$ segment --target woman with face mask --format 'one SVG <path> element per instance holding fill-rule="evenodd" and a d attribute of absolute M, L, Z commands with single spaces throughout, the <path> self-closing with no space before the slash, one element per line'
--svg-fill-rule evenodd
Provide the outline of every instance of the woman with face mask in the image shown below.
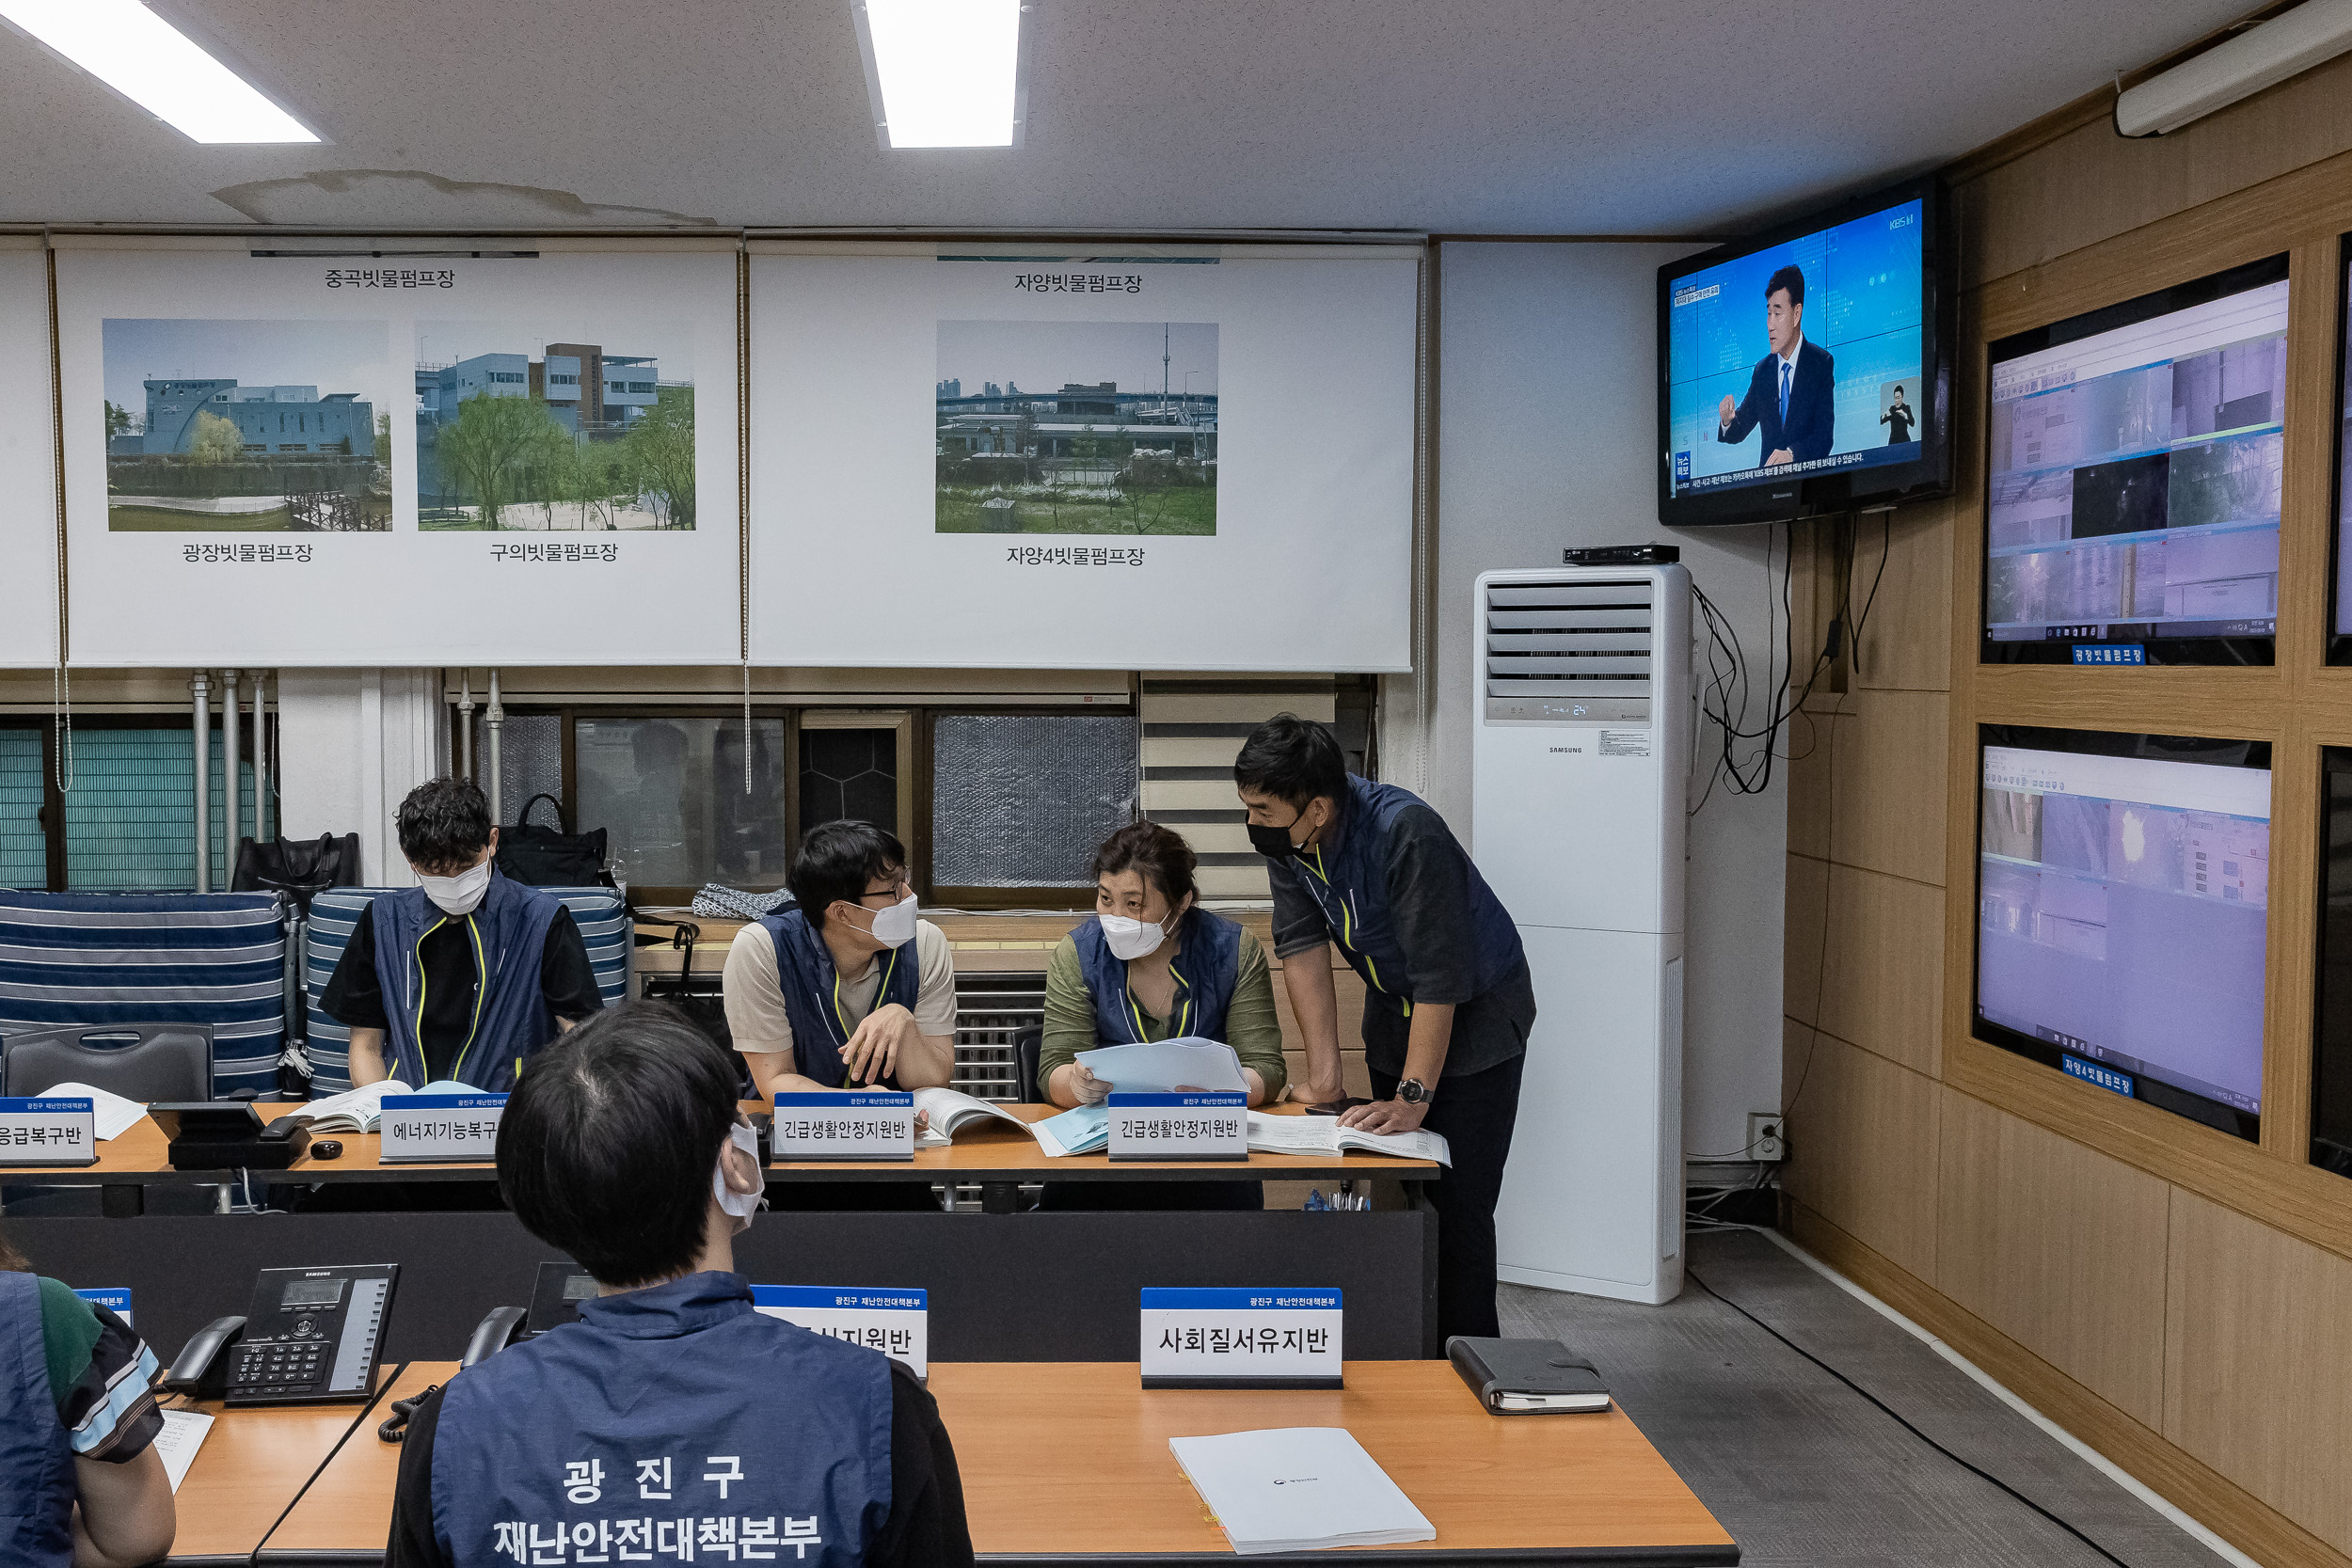
<path fill-rule="evenodd" d="M 1049 962 L 1038 1088 L 1051 1102 L 1067 1107 L 1101 1102 L 1112 1087 L 1074 1060 L 1075 1053 L 1101 1046 L 1187 1037 L 1228 1042 L 1240 1057 L 1252 1106 L 1280 1095 L 1287 1073 L 1266 957 L 1259 942 L 1236 923 L 1199 908 L 1195 853 L 1180 834 L 1146 820 L 1123 827 L 1100 847 L 1092 864 L 1097 882 L 1096 917 L 1065 937 Z M 1261 1207 L 1258 1184 L 1246 1182 L 1049 1183 L 1041 1207 Z"/>

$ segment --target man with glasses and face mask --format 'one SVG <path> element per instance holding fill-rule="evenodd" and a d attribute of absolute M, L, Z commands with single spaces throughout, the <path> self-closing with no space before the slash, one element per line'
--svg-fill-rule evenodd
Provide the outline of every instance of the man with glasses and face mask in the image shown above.
<path fill-rule="evenodd" d="M 469 781 L 443 777 L 420 785 L 404 800 L 395 817 L 399 844 L 421 885 L 381 895 L 362 913 L 321 999 L 322 1009 L 350 1028 L 350 1077 L 356 1086 L 393 1077 L 411 1087 L 453 1080 L 493 1092 L 509 1092 L 531 1055 L 603 1006 L 589 957 L 571 912 L 552 895 L 504 878 L 494 867 L 498 833 L 483 792 Z"/>
<path fill-rule="evenodd" d="M 922 920 L 907 878 L 905 851 L 897 837 L 866 822 L 843 820 L 818 825 L 806 833 L 787 879 L 795 901 L 738 933 L 724 967 L 725 1008 L 735 1048 L 744 1054 L 762 1096 L 874 1085 L 910 1089 L 948 1085 L 954 1068 L 954 973 L 950 945 L 936 926 Z"/>

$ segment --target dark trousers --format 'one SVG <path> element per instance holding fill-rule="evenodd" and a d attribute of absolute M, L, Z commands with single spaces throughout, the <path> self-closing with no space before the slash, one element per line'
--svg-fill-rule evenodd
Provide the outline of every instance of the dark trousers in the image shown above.
<path fill-rule="evenodd" d="M 1495 1212 L 1517 1117 L 1524 1057 L 1519 1054 L 1497 1066 L 1464 1075 L 1444 1074 L 1437 1085 L 1422 1126 L 1447 1138 L 1452 1164 L 1441 1179 L 1428 1185 L 1426 1192 L 1438 1215 L 1438 1318 L 1441 1336 L 1498 1337 Z M 1393 1099 L 1399 1077 L 1375 1070 L 1369 1072 L 1377 1099 Z"/>

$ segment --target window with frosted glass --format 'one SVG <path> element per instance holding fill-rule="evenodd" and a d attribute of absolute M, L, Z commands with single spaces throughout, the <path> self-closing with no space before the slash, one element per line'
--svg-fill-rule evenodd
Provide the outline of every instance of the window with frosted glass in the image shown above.
<path fill-rule="evenodd" d="M 606 829 L 615 875 L 636 888 L 694 889 L 709 881 L 755 891 L 782 887 L 786 866 L 783 772 L 786 724 L 782 719 L 754 719 L 750 732 L 750 791 L 746 792 L 744 724 L 740 719 L 598 717 L 574 720 L 574 754 L 579 832 Z"/>
<path fill-rule="evenodd" d="M 64 800 L 68 889 L 78 892 L 185 891 L 194 886 L 192 736 L 186 724 L 151 727 L 75 729 Z M 215 731 L 210 750 L 209 814 L 211 871 L 215 889 L 225 888 L 235 845 L 227 826 L 222 736 Z M 254 798 L 252 767 L 240 761 L 240 834 L 248 832 Z"/>
<path fill-rule="evenodd" d="M 1084 886 L 1096 847 L 1135 815 L 1137 784 L 1137 725 L 1130 715 L 955 715 L 937 718 L 933 730 L 932 814 L 932 881 L 949 887 L 1004 888 Z"/>
<path fill-rule="evenodd" d="M 801 733 L 800 790 L 802 831 L 834 820 L 865 821 L 902 837 L 898 808 L 898 730 L 894 725 L 866 728 L 828 728 L 805 726 Z"/>
<path fill-rule="evenodd" d="M 32 728 L 0 728 L 0 889 L 40 891 L 47 888 L 47 840 L 40 815 L 44 798 L 41 733 Z"/>

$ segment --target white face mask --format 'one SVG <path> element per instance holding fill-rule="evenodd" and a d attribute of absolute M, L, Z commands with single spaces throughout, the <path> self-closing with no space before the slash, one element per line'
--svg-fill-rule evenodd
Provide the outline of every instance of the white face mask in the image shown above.
<path fill-rule="evenodd" d="M 890 947 L 896 948 L 914 940 L 917 934 L 918 897 L 911 892 L 903 900 L 887 909 L 874 912 L 869 931 L 873 938 Z"/>
<path fill-rule="evenodd" d="M 731 1216 L 748 1222 L 757 1210 L 763 1195 L 758 1191 L 739 1194 L 730 1190 L 725 1180 L 725 1150 L 723 1146 L 713 1178 L 714 1193 L 723 1212 Z M 739 1124 L 730 1128 L 730 1138 L 734 1147 L 741 1149 L 755 1167 L 757 1161 L 757 1134 L 753 1128 Z"/>
<path fill-rule="evenodd" d="M 1098 913 L 1098 920 L 1103 929 L 1106 944 L 1113 955 L 1122 960 L 1133 960 L 1150 955 L 1161 946 L 1168 933 L 1163 925 L 1108 913 Z"/>
<path fill-rule="evenodd" d="M 420 880 L 429 899 L 450 916 L 462 916 L 469 913 L 483 901 L 492 872 L 492 862 L 486 858 L 483 863 L 454 877 L 438 877 L 419 873 Z"/>

